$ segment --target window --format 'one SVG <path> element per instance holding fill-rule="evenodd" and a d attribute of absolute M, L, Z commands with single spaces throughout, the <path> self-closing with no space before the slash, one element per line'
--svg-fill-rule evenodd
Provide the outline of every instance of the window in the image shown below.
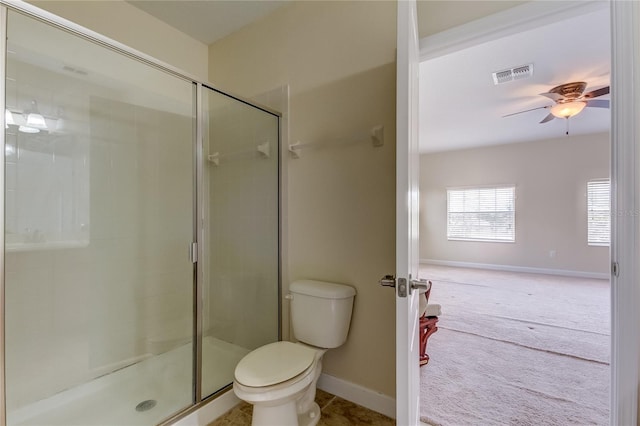
<path fill-rule="evenodd" d="M 597 246 L 609 246 L 610 242 L 610 179 L 595 179 L 587 181 L 587 205 L 588 245 Z"/>
<path fill-rule="evenodd" d="M 447 189 L 447 240 L 497 241 L 502 242 L 515 242 L 515 186 L 502 186 L 498 187 L 489 187 L 458 189 Z"/>

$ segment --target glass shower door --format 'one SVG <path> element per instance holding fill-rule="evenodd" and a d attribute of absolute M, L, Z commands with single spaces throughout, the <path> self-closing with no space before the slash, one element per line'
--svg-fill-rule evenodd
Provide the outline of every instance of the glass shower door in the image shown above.
<path fill-rule="evenodd" d="M 204 210 L 203 330 L 202 353 L 202 395 L 206 397 L 232 383 L 235 366 L 242 357 L 255 348 L 279 339 L 279 117 L 229 96 L 205 87 L 203 95 L 207 125 L 205 129 L 203 174 Z"/>
<path fill-rule="evenodd" d="M 10 11 L 8 19 L 8 46 L 6 80 L 6 129 L 5 295 L 6 400 L 8 425 L 154 425 L 193 403 L 193 308 L 194 266 L 187 253 L 194 236 L 194 126 L 195 84 L 35 19 Z"/>

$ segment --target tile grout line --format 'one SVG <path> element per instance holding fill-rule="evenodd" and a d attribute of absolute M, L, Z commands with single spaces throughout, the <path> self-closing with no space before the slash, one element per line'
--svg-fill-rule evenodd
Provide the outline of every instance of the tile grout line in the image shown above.
<path fill-rule="evenodd" d="M 321 412 L 325 410 L 325 409 L 338 397 L 334 395 L 323 407 L 319 407 L 321 408 Z"/>

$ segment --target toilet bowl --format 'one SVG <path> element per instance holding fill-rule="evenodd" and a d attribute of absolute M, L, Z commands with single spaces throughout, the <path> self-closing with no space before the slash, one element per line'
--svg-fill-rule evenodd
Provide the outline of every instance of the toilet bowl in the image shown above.
<path fill-rule="evenodd" d="M 328 349 L 340 346 L 345 342 L 349 327 L 355 291 L 352 287 L 339 284 L 307 280 L 293 282 L 290 287 L 291 319 L 294 336 L 300 341 L 296 343 L 284 341 L 268 344 L 253 351 L 244 357 L 236 367 L 233 388 L 235 394 L 241 399 L 253 405 L 252 426 L 315 426 L 320 418 L 320 408 L 315 402 L 316 385 L 322 369 L 322 357 Z"/>
<path fill-rule="evenodd" d="M 252 421 L 252 425 L 309 426 L 316 425 L 320 417 L 320 409 L 314 401 L 317 381 L 321 371 L 321 359 L 327 349 L 313 348 L 303 344 L 283 341 L 266 345 L 254 351 L 240 361 L 237 367 L 233 387 L 236 396 L 254 406 Z"/>

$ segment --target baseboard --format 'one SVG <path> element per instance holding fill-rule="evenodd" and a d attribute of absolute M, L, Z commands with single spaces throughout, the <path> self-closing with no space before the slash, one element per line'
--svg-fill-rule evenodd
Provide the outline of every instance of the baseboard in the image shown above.
<path fill-rule="evenodd" d="M 318 380 L 317 387 L 325 391 L 392 418 L 395 418 L 395 410 L 396 408 L 395 399 L 364 387 L 323 373 Z M 221 416 L 239 404 L 241 400 L 237 398 L 231 389 L 224 394 L 174 423 L 172 426 L 205 426 Z"/>
<path fill-rule="evenodd" d="M 205 426 L 217 419 L 240 403 L 241 401 L 230 388 L 227 392 L 211 401 L 198 409 L 174 423 L 172 426 Z"/>
<path fill-rule="evenodd" d="M 515 272 L 531 273 L 572 277 L 600 279 L 610 279 L 610 275 L 606 273 L 601 273 L 577 271 L 558 269 L 552 269 L 528 267 L 493 264 L 477 263 L 453 261 L 448 261 L 429 259 L 420 259 L 420 264 L 431 265 L 456 267 L 482 269 Z"/>
<path fill-rule="evenodd" d="M 367 408 L 385 415 L 392 418 L 396 418 L 396 406 L 395 399 L 383 394 L 361 386 L 323 373 L 319 378 L 317 386 L 320 389 Z"/>

